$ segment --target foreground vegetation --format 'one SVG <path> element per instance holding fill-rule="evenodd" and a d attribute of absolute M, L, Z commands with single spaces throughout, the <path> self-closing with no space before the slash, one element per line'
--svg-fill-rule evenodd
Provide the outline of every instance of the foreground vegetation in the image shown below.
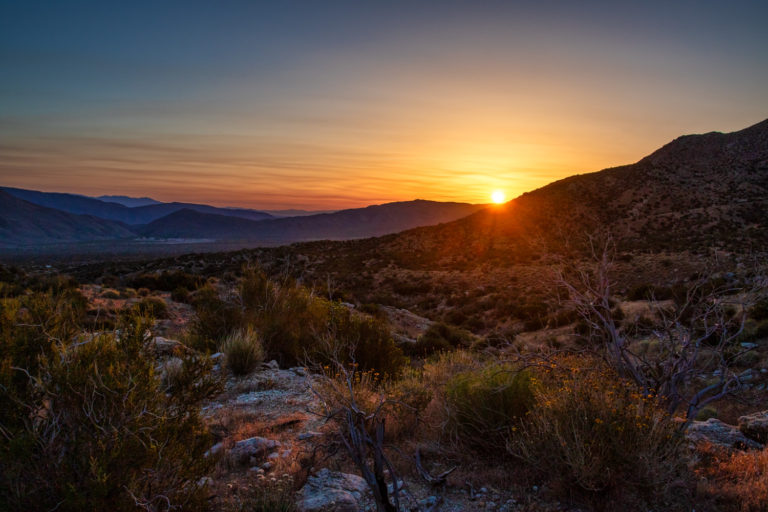
<path fill-rule="evenodd" d="M 118 278 L 103 276 L 99 298 L 119 306 L 96 312 L 76 281 L 59 275 L 38 276 L 3 268 L 0 292 L 0 508 L 38 510 L 204 510 L 212 506 L 208 478 L 217 468 L 217 457 L 207 453 L 216 440 L 199 411 L 221 392 L 224 377 L 244 378 L 258 371 L 263 361 L 276 360 L 281 367 L 304 366 L 314 370 L 313 386 L 336 438 L 385 511 L 398 509 L 397 496 L 386 489 L 399 478 L 424 478 L 438 484 L 460 485 L 466 481 L 523 491 L 536 485 L 542 496 L 594 510 L 724 510 L 759 510 L 765 500 L 765 452 L 728 455 L 712 447 L 692 452 L 683 430 L 703 411 L 717 415 L 718 399 L 728 396 L 760 399 L 757 370 L 763 365 L 767 300 L 753 275 L 750 282 L 701 280 L 671 288 L 663 300 L 658 289 L 637 290 L 632 298 L 651 298 L 642 314 L 626 314 L 608 290 L 589 290 L 590 281 L 567 280 L 574 285 L 554 325 L 569 325 L 568 342 L 553 339 L 532 349 L 514 337 L 523 333 L 493 331 L 477 336 L 449 323 L 432 323 L 414 342 L 395 342 L 390 324 L 375 304 L 342 304 L 331 291 L 323 296 L 288 277 L 271 278 L 260 269 L 247 265 L 235 274 L 218 278 L 175 271 Z M 218 501 L 235 510 L 291 510 L 297 478 L 251 483 L 239 489 L 237 501 Z M 163 355 L 152 334 L 160 324 L 150 316 L 165 317 L 180 304 L 189 309 L 190 317 L 176 335 L 182 342 Z M 531 308 L 528 328 L 543 328 L 539 311 Z M 710 401 L 706 389 L 727 391 Z M 668 370 L 671 360 L 685 373 Z"/>

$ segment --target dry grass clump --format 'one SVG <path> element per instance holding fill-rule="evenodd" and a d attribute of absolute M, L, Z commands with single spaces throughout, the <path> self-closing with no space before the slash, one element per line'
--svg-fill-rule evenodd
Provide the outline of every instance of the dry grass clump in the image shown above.
<path fill-rule="evenodd" d="M 508 440 L 508 452 L 539 472 L 556 492 L 598 509 L 607 506 L 635 510 L 659 509 L 672 510 L 683 506 L 690 477 L 687 467 L 686 442 L 666 412 L 661 408 L 654 397 L 641 394 L 636 387 L 596 361 L 567 359 L 541 366 L 533 379 L 535 403 L 519 430 L 513 431 Z"/>
<path fill-rule="evenodd" d="M 246 375 L 252 372 L 264 359 L 264 352 L 261 340 L 257 332 L 252 327 L 248 327 L 233 332 L 227 336 L 221 344 L 220 349 L 225 355 L 227 368 L 235 375 Z"/>
<path fill-rule="evenodd" d="M 726 512 L 757 512 L 766 510 L 768 502 L 768 450 L 727 453 L 710 446 L 700 446 L 698 449 L 703 460 L 695 472 L 701 479 L 699 486 L 700 493 L 714 503 L 719 511 Z"/>
<path fill-rule="evenodd" d="M 288 473 L 277 476 L 269 476 L 259 475 L 233 486 L 228 491 L 225 498 L 219 505 L 219 509 L 225 512 L 293 512 L 298 510 L 294 496 L 295 486 L 293 478 Z"/>

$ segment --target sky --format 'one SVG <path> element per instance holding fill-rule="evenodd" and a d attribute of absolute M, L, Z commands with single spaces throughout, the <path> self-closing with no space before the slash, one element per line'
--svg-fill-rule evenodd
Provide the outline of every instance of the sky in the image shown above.
<path fill-rule="evenodd" d="M 0 185 L 92 195 L 117 194 L 252 208 L 338 209 L 419 198 L 444 201 L 488 202 L 493 190 L 503 190 L 509 198 L 567 176 L 635 162 L 681 134 L 739 130 L 768 118 L 768 1 L 481 1 L 232 1 L 77 1 L 0 0 Z"/>

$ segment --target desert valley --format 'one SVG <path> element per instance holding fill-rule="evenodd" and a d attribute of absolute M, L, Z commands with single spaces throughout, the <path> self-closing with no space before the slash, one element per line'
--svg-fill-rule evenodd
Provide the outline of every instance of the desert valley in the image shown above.
<path fill-rule="evenodd" d="M 768 39 L 766 2 L 443 1 L 221 1 L 0 0 L 0 511 L 241 512 L 768 512 Z"/>

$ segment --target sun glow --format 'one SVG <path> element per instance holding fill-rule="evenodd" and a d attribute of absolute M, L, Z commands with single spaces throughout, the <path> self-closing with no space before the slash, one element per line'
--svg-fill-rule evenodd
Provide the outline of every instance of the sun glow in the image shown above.
<path fill-rule="evenodd" d="M 505 193 L 501 190 L 496 190 L 492 192 L 491 196 L 492 202 L 496 204 L 500 204 L 504 202 L 505 200 Z"/>

